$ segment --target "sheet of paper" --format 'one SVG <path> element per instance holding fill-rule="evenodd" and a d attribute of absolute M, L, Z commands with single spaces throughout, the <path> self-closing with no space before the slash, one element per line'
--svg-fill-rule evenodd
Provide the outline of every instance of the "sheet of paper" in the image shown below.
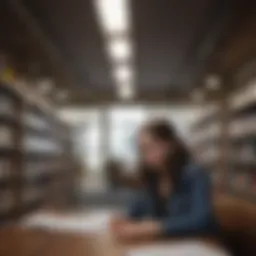
<path fill-rule="evenodd" d="M 188 242 L 176 242 L 172 244 L 167 245 L 152 245 L 134 248 L 129 250 L 126 255 L 127 256 L 230 256 L 228 253 L 218 248 L 212 247 L 202 242 L 196 241 L 190 241 Z"/>
<path fill-rule="evenodd" d="M 75 214 L 64 216 L 48 213 L 39 213 L 28 217 L 20 224 L 24 227 L 40 228 L 45 229 L 66 232 L 64 231 L 70 232 L 93 233 L 97 232 L 102 232 L 106 231 L 109 221 L 112 215 L 112 213 L 108 211 L 95 211 L 90 213 L 80 214 Z"/>

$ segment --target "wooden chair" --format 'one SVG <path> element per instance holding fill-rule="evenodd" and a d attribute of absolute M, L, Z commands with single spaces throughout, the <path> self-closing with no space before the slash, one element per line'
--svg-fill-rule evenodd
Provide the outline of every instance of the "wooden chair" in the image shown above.
<path fill-rule="evenodd" d="M 234 197 L 222 196 L 216 196 L 214 204 L 216 215 L 221 226 L 221 232 L 225 242 L 235 255 L 251 256 L 256 255 L 256 204 L 244 200 L 238 199 Z"/>

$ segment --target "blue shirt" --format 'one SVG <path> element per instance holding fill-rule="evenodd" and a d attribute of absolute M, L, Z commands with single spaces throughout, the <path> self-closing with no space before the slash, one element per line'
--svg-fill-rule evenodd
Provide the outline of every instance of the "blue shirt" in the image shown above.
<path fill-rule="evenodd" d="M 153 197 L 148 193 L 144 191 L 137 194 L 135 198 L 132 202 L 128 212 L 129 217 L 136 220 L 140 219 L 149 218 L 158 219 L 162 226 L 163 234 L 168 236 L 177 235 L 196 235 L 213 234 L 217 229 L 217 225 L 213 215 L 212 198 L 212 192 L 210 179 L 206 172 L 196 165 L 189 164 L 183 168 L 180 182 L 175 192 L 171 194 L 170 198 L 166 201 L 165 214 L 160 216 L 155 216 L 154 201 Z"/>

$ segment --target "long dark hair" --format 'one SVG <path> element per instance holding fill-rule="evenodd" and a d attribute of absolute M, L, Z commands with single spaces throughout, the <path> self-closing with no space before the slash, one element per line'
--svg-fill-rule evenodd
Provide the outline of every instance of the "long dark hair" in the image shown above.
<path fill-rule="evenodd" d="M 173 151 L 168 154 L 166 161 L 166 168 L 167 168 L 170 181 L 172 184 L 172 192 L 178 191 L 182 173 L 185 166 L 189 160 L 189 155 L 188 151 L 181 140 L 177 135 L 175 130 L 171 124 L 166 120 L 153 120 L 143 126 L 141 130 L 142 133 L 145 132 L 151 135 L 155 138 L 169 143 L 173 146 Z M 140 168 L 140 174 L 142 183 L 144 187 L 152 197 L 154 205 L 154 215 L 157 217 L 163 217 L 165 214 L 165 206 L 164 199 L 160 196 L 158 187 L 159 175 L 157 172 L 153 171 L 151 166 L 147 166 L 146 164 L 142 162 Z"/>
<path fill-rule="evenodd" d="M 189 159 L 189 155 L 188 151 L 179 137 L 178 137 L 174 128 L 167 120 L 162 119 L 160 120 L 154 120 L 147 123 L 142 127 L 141 132 L 145 132 L 149 134 L 154 138 L 164 141 L 171 144 L 173 148 L 173 150 L 168 156 L 166 160 L 166 167 L 168 171 L 169 178 L 172 183 L 173 190 L 178 189 L 183 169 L 184 166 L 188 163 Z M 140 171 L 143 186 L 151 193 L 151 195 L 155 197 L 156 204 L 156 208 L 159 208 L 159 203 L 158 188 L 157 188 L 159 173 L 152 171 L 152 166 L 147 166 L 145 163 L 141 162 Z"/>

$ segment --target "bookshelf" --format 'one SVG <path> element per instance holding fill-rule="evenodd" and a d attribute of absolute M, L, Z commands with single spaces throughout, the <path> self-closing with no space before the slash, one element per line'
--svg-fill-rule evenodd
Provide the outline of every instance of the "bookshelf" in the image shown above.
<path fill-rule="evenodd" d="M 16 213 L 16 206 L 18 201 L 19 181 L 19 171 L 18 165 L 20 162 L 19 146 L 20 142 L 20 121 L 19 121 L 21 101 L 17 94 L 15 93 L 9 88 L 0 84 L 0 169 L 0 187 L 1 191 L 0 212 L 0 218 L 4 220 L 15 217 Z"/>
<path fill-rule="evenodd" d="M 250 198 L 256 202 L 256 130 L 256 79 L 252 79 L 244 88 L 241 88 L 232 94 L 229 101 L 230 110 L 229 111 L 229 127 L 230 137 L 228 162 L 229 168 L 229 173 L 228 186 L 231 192 L 239 196 Z"/>
<path fill-rule="evenodd" d="M 58 119 L 51 110 L 46 107 L 37 100 L 33 101 L 28 97 L 26 93 L 22 94 L 22 90 L 18 90 L 3 82 L 0 82 L 0 191 L 0 221 L 11 221 L 20 217 L 24 214 L 41 207 L 55 207 L 66 204 L 72 192 L 75 175 L 74 161 L 72 155 L 72 148 L 69 127 Z"/>
<path fill-rule="evenodd" d="M 198 160 L 206 169 L 210 171 L 210 174 L 216 186 L 219 186 L 220 181 L 222 178 L 222 174 L 220 170 L 223 169 L 222 162 L 222 139 L 224 124 L 221 113 L 222 113 L 221 107 L 218 103 L 214 103 L 205 107 L 204 107 L 197 117 L 195 123 L 192 125 L 191 130 L 192 144 L 191 144 L 193 152 L 195 156 Z"/>
<path fill-rule="evenodd" d="M 252 79 L 249 83 L 227 95 L 224 101 L 225 105 L 216 104 L 214 112 L 210 107 L 204 109 L 204 115 L 200 116 L 191 129 L 194 139 L 193 148 L 198 156 L 200 161 L 210 170 L 212 177 L 216 184 L 222 183 L 224 188 L 228 193 L 235 194 L 236 196 L 256 201 L 256 112 L 256 79 Z"/>

